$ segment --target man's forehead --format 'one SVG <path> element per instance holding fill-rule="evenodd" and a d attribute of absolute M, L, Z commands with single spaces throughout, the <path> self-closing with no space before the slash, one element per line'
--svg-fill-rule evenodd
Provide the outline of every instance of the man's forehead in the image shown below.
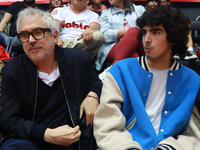
<path fill-rule="evenodd" d="M 46 28 L 47 26 L 45 22 L 43 20 L 41 16 L 37 15 L 29 15 L 25 17 L 24 17 L 20 25 L 20 31 L 23 31 L 21 30 L 26 31 L 28 29 L 34 29 L 39 27 Z M 28 22 L 30 23 L 27 23 Z"/>
<path fill-rule="evenodd" d="M 30 14 L 25 16 L 24 16 L 22 20 L 21 21 L 21 22 L 29 20 L 31 21 L 32 20 L 40 20 L 41 16 L 34 14 Z"/>
<path fill-rule="evenodd" d="M 35 14 L 28 14 L 30 15 L 26 15 L 22 20 L 22 22 L 26 21 L 24 22 L 29 22 L 33 21 L 33 23 L 38 24 L 43 24 L 44 22 L 43 18 L 42 17 L 42 16 Z"/>

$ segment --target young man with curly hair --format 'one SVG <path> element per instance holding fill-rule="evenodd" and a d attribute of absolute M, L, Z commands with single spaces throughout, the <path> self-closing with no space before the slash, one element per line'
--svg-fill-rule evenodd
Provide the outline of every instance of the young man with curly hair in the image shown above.
<path fill-rule="evenodd" d="M 180 55 L 184 55 L 187 49 L 186 44 L 188 40 L 189 25 L 186 16 L 181 12 L 175 9 L 168 10 L 159 8 L 155 9 L 149 10 L 136 20 L 137 26 L 141 29 L 137 39 L 142 41 L 145 53 L 145 56 L 125 59 L 117 62 L 110 68 L 104 80 L 103 87 L 100 100 L 101 102 L 96 112 L 94 119 L 94 134 L 99 148 L 105 150 L 111 149 L 118 150 L 154 150 L 152 149 L 161 150 L 194 150 L 191 145 L 194 147 L 194 141 L 192 137 L 188 140 L 189 136 L 182 136 L 183 132 L 185 131 L 190 120 L 191 113 L 194 105 L 196 96 L 200 86 L 200 79 L 197 73 L 190 69 L 180 64 L 172 57 L 174 53 L 178 53 Z M 179 139 L 181 135 L 181 142 Z"/>

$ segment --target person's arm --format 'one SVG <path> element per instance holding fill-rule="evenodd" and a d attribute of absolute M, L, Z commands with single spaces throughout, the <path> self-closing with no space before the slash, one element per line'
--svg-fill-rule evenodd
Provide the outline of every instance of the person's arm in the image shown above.
<path fill-rule="evenodd" d="M 100 28 L 100 24 L 99 24 L 95 22 L 94 22 L 90 24 L 88 29 L 91 29 L 92 31 L 95 30 L 99 30 Z M 87 30 L 87 29 L 86 28 L 86 30 Z"/>
<path fill-rule="evenodd" d="M 11 21 L 13 15 L 9 13 L 6 12 L 4 15 L 4 16 L 0 23 L 0 31 L 3 32 L 5 31 L 5 29 L 10 21 Z"/>
<path fill-rule="evenodd" d="M 107 43 L 112 43 L 118 41 L 120 37 L 121 38 L 124 35 L 126 31 L 123 29 L 116 29 L 116 26 L 115 28 L 111 26 L 112 22 L 110 21 L 112 21 L 111 17 L 114 17 L 110 14 L 110 10 L 109 9 L 107 10 L 104 9 L 100 17 L 100 22 L 101 28 L 100 27 L 101 32 L 104 34 L 104 42 Z M 117 24 L 117 19 L 116 22 Z"/>
<path fill-rule="evenodd" d="M 83 32 L 81 34 L 78 38 L 77 40 L 81 40 L 79 39 L 83 38 L 85 44 L 88 45 L 92 44 L 93 40 L 93 31 L 95 30 L 99 30 L 100 29 L 100 25 L 99 24 L 94 22 L 95 23 L 91 23 L 89 26 L 89 28 L 88 28 Z"/>
<path fill-rule="evenodd" d="M 4 136 L 9 137 L 24 139 L 40 141 L 43 141 L 43 135 L 46 128 L 47 127 L 40 126 L 30 119 L 27 119 L 26 115 L 27 115 L 24 111 L 22 103 L 23 103 L 20 98 L 19 87 L 20 86 L 17 81 L 18 81 L 18 70 L 16 66 L 14 65 L 17 61 L 10 61 L 8 65 L 4 67 L 3 66 L 2 72 L 1 93 L 2 91 L 1 108 L 1 126 Z M 37 133 L 32 132 L 32 131 L 37 125 Z"/>
<path fill-rule="evenodd" d="M 93 125 L 93 121 L 96 110 L 99 105 L 99 100 L 101 92 L 102 87 L 102 83 L 97 74 L 92 70 L 90 71 L 89 82 L 89 87 L 87 93 L 87 94 L 80 107 L 80 118 L 82 117 L 83 113 L 84 112 L 85 112 L 86 118 L 86 125 L 90 124 Z M 90 61 L 89 61 L 90 63 L 92 62 Z"/>
<path fill-rule="evenodd" d="M 62 7 L 58 7 L 54 9 L 51 13 L 52 16 L 55 20 L 60 30 L 61 25 L 63 10 L 63 8 Z M 58 46 L 62 46 L 64 43 L 65 42 L 61 39 L 58 39 L 57 44 Z"/>
<path fill-rule="evenodd" d="M 62 46 L 64 43 L 64 41 L 62 39 L 58 39 L 57 44 L 58 46 Z M 56 22 L 59 28 L 61 27 L 61 23 L 60 22 L 56 20 Z"/>
<path fill-rule="evenodd" d="M 83 101 L 80 107 L 80 118 L 82 117 L 83 113 L 84 111 L 86 115 L 86 126 L 90 124 L 93 125 L 93 122 L 94 116 L 99 105 L 99 98 L 97 94 L 94 92 L 92 91 L 88 93 L 86 97 Z"/>
<path fill-rule="evenodd" d="M 118 30 L 118 34 L 116 35 L 118 35 L 118 39 L 121 39 L 127 31 L 128 29 L 125 28 L 125 29 Z"/>
<path fill-rule="evenodd" d="M 121 91 L 117 83 L 111 74 L 108 72 L 104 80 L 104 82 L 100 99 L 100 104 L 96 112 L 94 119 L 94 134 L 97 144 L 98 145 L 100 149 L 106 149 L 121 150 L 134 149 L 142 150 L 142 147 L 135 141 L 133 141 L 132 137 L 128 130 L 125 128 L 126 120 L 126 119 L 122 113 L 121 110 L 123 103 L 123 96 Z"/>

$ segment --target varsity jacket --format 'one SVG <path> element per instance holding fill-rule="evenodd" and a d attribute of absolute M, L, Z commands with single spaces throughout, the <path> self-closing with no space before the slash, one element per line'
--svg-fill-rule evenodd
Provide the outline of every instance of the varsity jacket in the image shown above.
<path fill-rule="evenodd" d="M 32 140 L 38 142 L 44 141 L 43 140 L 44 133 L 47 127 L 42 126 L 34 121 L 35 112 L 37 107 L 38 77 L 38 71 L 36 67 L 26 54 L 23 54 L 13 58 L 10 62 L 9 61 L 6 65 L 2 70 L 2 103 L 1 124 L 4 136 L 15 138 L 25 139 Z M 71 121 L 74 126 L 79 125 L 82 130 L 83 128 L 80 123 L 79 115 L 80 105 L 86 96 L 89 91 L 94 91 L 99 97 L 101 92 L 101 82 L 96 74 L 91 69 L 92 64 L 90 54 L 79 50 L 63 48 L 56 46 L 55 51 L 57 57 L 60 76 L 61 81 L 67 105 L 69 109 L 69 113 Z M 84 129 L 81 136 L 85 139 L 80 140 L 88 143 L 91 142 L 89 135 L 93 135 L 93 132 L 90 126 L 89 126 Z M 89 146 L 85 144 L 85 148 L 82 144 L 80 149 L 89 148 Z"/>
<path fill-rule="evenodd" d="M 200 86 L 200 82 L 198 74 L 192 70 L 180 64 L 175 60 L 174 60 L 173 64 L 169 70 L 166 85 L 166 92 L 165 101 L 162 112 L 160 126 L 158 136 L 156 133 L 148 115 L 145 109 L 145 107 L 149 93 L 153 75 L 150 68 L 147 63 L 145 56 L 138 58 L 131 58 L 122 60 L 113 65 L 109 70 L 104 80 L 102 92 L 100 100 L 101 102 L 94 117 L 94 134 L 99 148 L 103 150 L 108 150 L 112 149 L 117 150 L 126 150 L 130 149 L 139 150 L 146 150 L 155 149 L 158 147 L 164 150 L 184 150 L 185 148 L 180 144 L 171 141 L 165 142 L 167 138 L 171 137 L 175 138 L 179 135 L 183 133 L 188 125 L 196 96 Z"/>

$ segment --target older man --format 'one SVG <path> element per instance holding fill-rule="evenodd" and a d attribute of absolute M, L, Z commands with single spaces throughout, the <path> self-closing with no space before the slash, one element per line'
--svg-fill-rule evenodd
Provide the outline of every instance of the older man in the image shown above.
<path fill-rule="evenodd" d="M 3 76 L 2 83 L 2 108 L 1 123 L 4 136 L 11 137 L 3 145 L 1 149 L 9 150 L 19 148 L 20 150 L 27 149 L 36 150 L 34 149 L 47 150 L 45 149 L 65 150 L 94 149 L 95 145 L 91 127 L 95 111 L 99 104 L 98 100 L 101 90 L 101 83 L 96 74 L 91 69 L 91 59 L 88 53 L 73 49 L 66 49 L 54 45 L 56 44 L 58 39 L 58 27 L 52 15 L 39 9 L 28 8 L 19 13 L 17 23 L 18 39 L 22 42 L 25 53 L 11 60 L 2 71 Z M 84 123 L 83 111 L 86 115 L 86 126 Z"/>

